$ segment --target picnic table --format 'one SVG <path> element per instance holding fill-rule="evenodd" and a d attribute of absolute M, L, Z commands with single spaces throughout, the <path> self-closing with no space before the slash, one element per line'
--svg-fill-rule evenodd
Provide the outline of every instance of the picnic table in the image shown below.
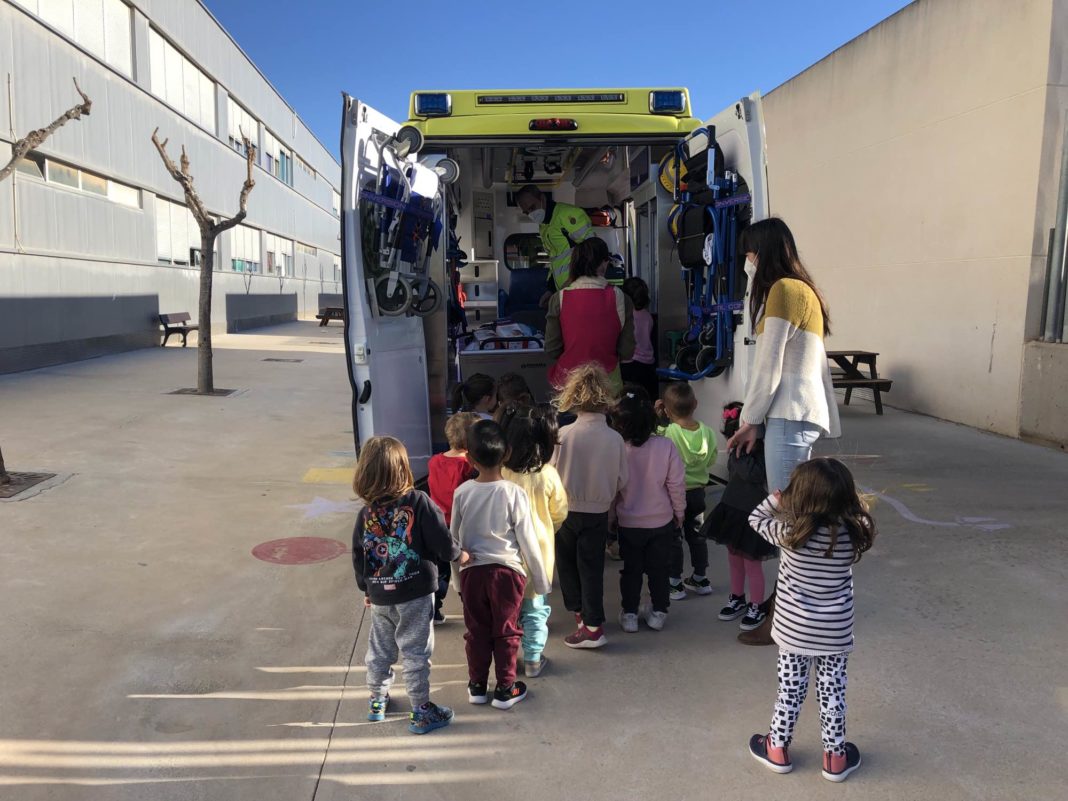
<path fill-rule="evenodd" d="M 344 309 L 341 307 L 321 307 L 316 317 L 320 322 L 320 327 L 326 327 L 331 320 L 336 320 L 344 322 Z"/>
<path fill-rule="evenodd" d="M 881 393 L 889 391 L 893 380 L 879 377 L 876 364 L 878 353 L 860 350 L 844 350 L 842 351 L 827 351 L 827 358 L 835 364 L 832 370 L 832 381 L 834 388 L 845 388 L 845 405 L 849 405 L 853 389 L 868 389 L 872 390 L 876 413 L 881 416 L 883 412 Z M 866 368 L 867 372 L 862 371 L 861 367 Z"/>

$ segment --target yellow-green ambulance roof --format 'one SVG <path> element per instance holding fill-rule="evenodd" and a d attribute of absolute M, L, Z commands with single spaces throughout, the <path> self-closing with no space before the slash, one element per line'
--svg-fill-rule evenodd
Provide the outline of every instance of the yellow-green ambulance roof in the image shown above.
<path fill-rule="evenodd" d="M 691 116 L 688 90 L 678 87 L 598 89 L 460 90 L 421 90 L 411 94 L 408 124 L 418 128 L 427 140 L 458 142 L 465 140 L 565 139 L 616 138 L 639 141 L 677 138 L 690 132 L 702 123 Z M 652 91 L 682 91 L 685 109 L 680 113 L 654 114 L 649 110 Z M 420 116 L 416 114 L 416 101 L 419 94 L 448 94 L 452 111 L 447 116 Z M 577 130 L 531 130 L 531 121 L 550 117 L 577 121 Z"/>

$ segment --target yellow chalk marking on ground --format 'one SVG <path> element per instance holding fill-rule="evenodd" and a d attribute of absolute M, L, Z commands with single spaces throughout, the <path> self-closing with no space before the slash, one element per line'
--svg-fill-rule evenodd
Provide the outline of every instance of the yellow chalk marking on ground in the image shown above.
<path fill-rule="evenodd" d="M 347 485 L 352 482 L 354 472 L 352 467 L 336 467 L 332 468 L 311 468 L 304 475 L 302 479 L 303 483 L 335 484 Z"/>
<path fill-rule="evenodd" d="M 925 484 L 919 483 L 915 484 L 903 484 L 902 487 L 911 491 L 918 492 L 932 492 L 933 488 Z"/>

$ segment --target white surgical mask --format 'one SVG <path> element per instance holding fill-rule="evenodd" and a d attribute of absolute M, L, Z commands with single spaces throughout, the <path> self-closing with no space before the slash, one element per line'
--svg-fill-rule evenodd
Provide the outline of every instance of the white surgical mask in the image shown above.
<path fill-rule="evenodd" d="M 545 211 L 541 208 L 537 208 L 532 210 L 527 216 L 536 224 L 540 225 L 544 222 L 545 216 Z"/>
<path fill-rule="evenodd" d="M 744 266 L 744 271 L 748 278 L 750 283 L 754 280 L 757 270 L 757 266 L 747 259 Z"/>

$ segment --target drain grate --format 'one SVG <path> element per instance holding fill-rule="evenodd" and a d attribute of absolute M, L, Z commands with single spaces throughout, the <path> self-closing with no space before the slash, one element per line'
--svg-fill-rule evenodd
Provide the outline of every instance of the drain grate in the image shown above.
<path fill-rule="evenodd" d="M 199 394 L 196 388 L 182 388 L 177 390 L 172 391 L 164 394 L 175 395 L 197 395 Z M 218 397 L 223 397 L 230 396 L 239 390 L 234 389 L 215 389 L 212 395 Z"/>
<path fill-rule="evenodd" d="M 268 362 L 291 363 L 301 363 L 305 360 L 297 358 L 265 358 L 261 361 Z"/>
<path fill-rule="evenodd" d="M 10 472 L 8 474 L 12 482 L 5 485 L 0 483 L 0 499 L 7 499 L 12 498 L 26 490 L 49 479 L 54 478 L 56 474 L 46 473 Z"/>

